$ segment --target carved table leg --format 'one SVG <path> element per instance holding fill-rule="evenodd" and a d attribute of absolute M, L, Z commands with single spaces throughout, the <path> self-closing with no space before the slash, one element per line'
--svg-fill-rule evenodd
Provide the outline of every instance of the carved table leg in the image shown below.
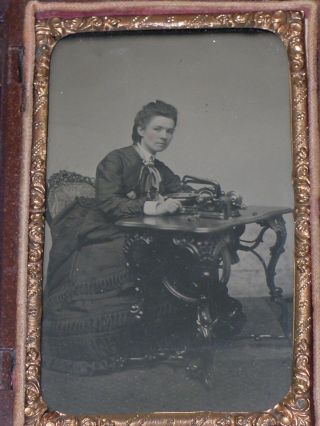
<path fill-rule="evenodd" d="M 270 229 L 272 229 L 276 234 L 276 240 L 275 244 L 271 247 L 270 251 L 271 257 L 266 270 L 266 276 L 267 284 L 269 288 L 271 297 L 274 299 L 282 295 L 283 290 L 275 285 L 276 266 L 281 254 L 285 251 L 284 247 L 286 240 L 287 235 L 284 218 L 281 216 L 276 217 L 276 218 L 268 220 L 267 223 Z"/>
<path fill-rule="evenodd" d="M 172 250 L 167 258 L 165 267 L 166 275 L 164 284 L 169 291 L 177 297 L 189 303 L 195 303 L 197 307 L 197 330 L 205 340 L 210 341 L 214 338 L 231 336 L 238 333 L 242 327 L 245 320 L 240 303 L 229 296 L 227 286 L 230 275 L 231 265 L 231 256 L 227 241 L 228 236 L 222 234 L 216 237 L 196 238 L 192 237 L 172 238 Z"/>
<path fill-rule="evenodd" d="M 137 233 L 128 237 L 125 247 L 125 251 L 129 266 L 134 274 L 136 282 L 136 288 L 140 295 L 140 303 L 132 307 L 132 311 L 138 319 L 144 316 L 144 304 L 147 303 L 149 287 L 152 287 L 152 274 L 156 274 L 166 289 L 176 298 L 187 304 L 195 305 L 195 319 L 196 338 L 189 353 L 197 354 L 197 361 L 194 357 L 186 369 L 193 375 L 200 377 L 208 386 L 213 369 L 213 345 L 216 338 L 228 338 L 238 333 L 244 324 L 245 319 L 240 302 L 232 298 L 228 294 L 227 284 L 230 276 L 231 262 L 231 256 L 228 244 L 229 236 L 223 233 L 214 237 L 210 236 L 196 238 L 186 235 L 179 237 L 172 235 L 161 236 L 142 233 Z M 160 350 L 159 354 L 148 354 L 142 359 L 161 359 Z M 182 356 L 179 351 L 179 357 L 167 353 L 163 358 L 177 359 Z"/>
<path fill-rule="evenodd" d="M 209 387 L 212 383 L 214 368 L 213 358 L 214 354 L 214 345 L 216 338 L 227 338 L 238 333 L 244 324 L 245 319 L 240 302 L 232 298 L 228 294 L 227 284 L 230 276 L 231 264 L 231 255 L 227 241 L 229 236 L 223 233 L 217 236 L 196 237 L 186 236 L 172 238 L 171 245 L 166 240 L 166 250 L 159 250 L 162 255 L 164 276 L 162 282 L 169 292 L 182 301 L 196 305 L 196 334 L 194 344 L 189 353 L 194 354 L 187 368 L 189 375 L 202 381 Z"/>
<path fill-rule="evenodd" d="M 288 302 L 282 298 L 283 289 L 275 285 L 276 267 L 281 254 L 285 251 L 284 247 L 286 240 L 287 234 L 284 220 L 282 216 L 278 216 L 274 218 L 266 221 L 267 226 L 275 232 L 276 236 L 275 244 L 270 249 L 270 259 L 266 268 L 266 280 L 272 301 L 278 304 L 280 308 L 280 314 L 278 318 L 280 324 L 283 330 L 285 337 L 290 338 L 291 336 L 291 326 L 289 318 Z"/>
<path fill-rule="evenodd" d="M 152 255 L 153 240 L 152 237 L 142 233 L 136 233 L 127 237 L 124 249 L 127 261 L 126 266 L 130 269 L 134 276 L 135 284 L 135 290 L 138 296 L 138 302 L 132 305 L 130 312 L 138 319 L 142 319 L 144 312 L 144 306 L 146 294 L 146 283 L 149 269 L 147 264 L 146 264 Z"/>
<path fill-rule="evenodd" d="M 287 234 L 284 220 L 282 216 L 277 216 L 260 222 L 258 223 L 263 227 L 255 241 L 251 241 L 239 240 L 243 243 L 252 243 L 249 245 L 239 244 L 239 249 L 243 251 L 250 251 L 256 256 L 264 268 L 266 279 L 266 283 L 268 287 L 271 300 L 278 304 L 280 306 L 281 312 L 279 317 L 279 321 L 286 337 L 290 337 L 290 328 L 289 313 L 287 303 L 282 297 L 283 289 L 275 285 L 276 267 L 281 254 L 285 251 L 284 247 L 286 240 Z M 276 240 L 274 244 L 270 249 L 270 258 L 267 264 L 260 254 L 255 250 L 262 241 L 263 243 L 263 236 L 268 229 L 273 230 L 276 235 Z"/>

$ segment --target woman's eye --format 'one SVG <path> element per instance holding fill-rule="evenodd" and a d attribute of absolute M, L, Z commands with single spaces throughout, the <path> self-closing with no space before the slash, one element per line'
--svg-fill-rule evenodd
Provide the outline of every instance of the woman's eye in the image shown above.
<path fill-rule="evenodd" d="M 167 134 L 172 135 L 174 131 L 174 129 L 167 129 L 160 127 L 155 127 L 152 129 L 156 132 L 163 132 L 161 131 L 165 130 Z"/>

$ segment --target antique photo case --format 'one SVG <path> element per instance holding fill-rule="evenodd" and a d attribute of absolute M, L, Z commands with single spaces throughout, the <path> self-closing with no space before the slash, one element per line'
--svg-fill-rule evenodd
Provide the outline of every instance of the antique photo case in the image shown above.
<path fill-rule="evenodd" d="M 29 226 L 27 277 L 27 314 L 25 356 L 25 424 L 138 424 L 211 424 L 260 425 L 313 424 L 311 385 L 311 265 L 312 187 L 318 168 L 309 157 L 316 142 L 315 99 L 311 105 L 308 74 L 313 51 L 305 41 L 313 22 L 313 4 L 288 2 L 271 4 L 267 2 L 245 3 L 237 8 L 233 2 L 191 3 L 157 2 L 149 6 L 135 2 L 75 6 L 33 3 L 27 10 L 26 28 L 34 30 L 34 39 L 26 44 L 30 62 L 26 75 L 30 90 L 26 112 L 26 124 L 32 111 L 32 126 L 26 126 L 24 143 L 31 143 Z"/>

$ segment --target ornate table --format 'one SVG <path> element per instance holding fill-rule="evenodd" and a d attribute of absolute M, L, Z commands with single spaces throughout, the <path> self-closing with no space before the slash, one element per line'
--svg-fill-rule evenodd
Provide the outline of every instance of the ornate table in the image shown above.
<path fill-rule="evenodd" d="M 284 249 L 287 234 L 283 215 L 292 212 L 290 208 L 250 206 L 240 210 L 241 216 L 225 219 L 214 219 L 201 214 L 195 215 L 178 214 L 163 216 L 141 216 L 119 220 L 116 225 L 127 234 L 125 249 L 127 264 L 133 271 L 136 282 L 136 291 L 140 293 L 140 302 L 132 307 L 134 314 L 139 318 L 143 317 L 145 304 L 148 303 L 148 287 L 154 276 L 160 277 L 161 284 L 175 297 L 186 303 L 195 305 L 197 330 L 206 341 L 211 341 L 216 337 L 232 336 L 240 332 L 245 320 L 240 302 L 228 295 L 227 284 L 230 276 L 231 266 L 239 261 L 238 251 L 252 252 L 262 264 L 266 278 L 266 282 L 272 300 L 281 304 L 283 290 L 275 285 L 275 273 L 277 262 Z M 255 249 L 263 242 L 264 233 L 270 229 L 275 233 L 276 237 L 267 263 Z M 247 224 L 257 223 L 261 227 L 256 238 L 250 241 L 241 239 Z M 281 320 L 285 335 L 289 337 L 290 329 L 283 303 Z"/>

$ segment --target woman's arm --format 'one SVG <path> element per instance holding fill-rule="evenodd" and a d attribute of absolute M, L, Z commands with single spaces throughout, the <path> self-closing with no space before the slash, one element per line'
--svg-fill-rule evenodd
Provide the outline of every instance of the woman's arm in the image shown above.
<path fill-rule="evenodd" d="M 143 212 L 143 207 L 147 197 L 142 197 L 135 199 L 130 199 L 126 197 L 123 181 L 123 166 L 121 157 L 117 151 L 113 151 L 104 158 L 98 165 L 96 175 L 96 198 L 99 202 L 99 208 L 105 213 L 114 219 L 118 219 L 124 216 L 130 216 L 140 214 Z"/>
<path fill-rule="evenodd" d="M 164 193 L 165 194 L 169 194 L 179 192 L 189 192 L 193 190 L 193 188 L 187 185 L 183 185 L 179 176 L 173 173 L 171 169 L 161 162 L 162 173 L 161 173 L 163 181 Z"/>

